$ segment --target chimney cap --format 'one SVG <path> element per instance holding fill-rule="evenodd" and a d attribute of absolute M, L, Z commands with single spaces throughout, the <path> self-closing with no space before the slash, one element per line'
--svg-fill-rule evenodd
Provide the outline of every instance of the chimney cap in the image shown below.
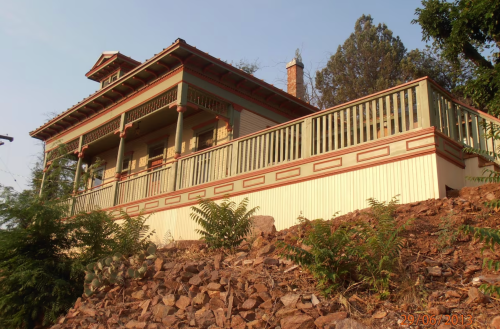
<path fill-rule="evenodd" d="M 293 60 L 288 63 L 287 63 L 286 67 L 288 70 L 288 68 L 293 66 L 296 65 L 302 67 L 300 68 L 304 68 L 304 64 L 301 62 L 296 59 L 298 58 L 294 58 Z"/>

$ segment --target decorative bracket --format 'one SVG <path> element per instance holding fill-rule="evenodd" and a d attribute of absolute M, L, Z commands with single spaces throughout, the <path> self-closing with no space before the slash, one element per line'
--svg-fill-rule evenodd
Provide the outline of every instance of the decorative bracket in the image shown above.
<path fill-rule="evenodd" d="M 216 116 L 216 120 L 217 119 L 224 121 L 226 123 L 225 127 L 228 132 L 232 131 L 232 128 L 230 124 L 230 120 L 228 118 L 221 116 Z"/>
<path fill-rule="evenodd" d="M 86 151 L 89 147 L 89 145 L 86 145 L 82 147 L 81 150 L 78 155 L 78 158 L 83 158 L 84 156 L 85 149 Z"/>

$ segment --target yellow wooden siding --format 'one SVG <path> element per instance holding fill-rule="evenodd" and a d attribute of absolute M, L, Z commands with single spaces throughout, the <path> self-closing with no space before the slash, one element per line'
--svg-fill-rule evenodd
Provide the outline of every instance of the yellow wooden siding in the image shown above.
<path fill-rule="evenodd" d="M 240 136 L 244 136 L 276 125 L 277 123 L 247 110 L 242 110 L 240 118 Z"/>
<path fill-rule="evenodd" d="M 297 218 L 301 213 L 309 219 L 324 218 L 330 218 L 336 211 L 341 215 L 357 209 L 363 209 L 368 207 L 367 199 L 373 197 L 382 201 L 387 201 L 398 194 L 401 203 L 406 203 L 439 197 L 437 182 L 437 157 L 433 154 L 423 156 L 335 175 L 251 193 L 230 198 L 238 203 L 246 196 L 250 201 L 249 207 L 260 206 L 258 214 L 274 216 L 276 228 L 281 230 L 297 224 Z M 160 241 L 168 231 L 177 239 L 196 239 L 200 237 L 194 232 L 197 227 L 190 217 L 190 206 L 158 212 L 150 216 L 148 223 L 156 232 L 155 239 Z"/>

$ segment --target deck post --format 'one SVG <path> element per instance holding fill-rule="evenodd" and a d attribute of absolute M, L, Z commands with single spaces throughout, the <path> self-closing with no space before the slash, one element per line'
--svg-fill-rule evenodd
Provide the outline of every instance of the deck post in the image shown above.
<path fill-rule="evenodd" d="M 176 190 L 178 173 L 179 174 L 181 169 L 179 163 L 177 159 L 181 156 L 182 150 L 183 121 L 183 114 L 187 109 L 188 85 L 184 82 L 178 83 L 177 100 L 177 108 L 178 116 L 175 139 L 174 153 L 174 157 L 175 161 L 172 165 L 169 182 L 168 181 L 167 191 L 172 192 Z"/>
<path fill-rule="evenodd" d="M 117 197 L 119 184 L 117 183 L 119 182 L 122 170 L 124 153 L 125 149 L 125 145 L 126 129 L 128 128 L 125 124 L 125 113 L 122 113 L 120 120 L 120 127 L 118 131 L 114 133 L 119 133 L 119 138 L 120 138 L 117 156 L 117 160 L 115 168 L 115 175 L 114 180 L 112 184 L 112 192 L 113 190 L 112 196 L 113 200 L 112 201 L 112 205 L 116 205 L 118 199 Z"/>
<path fill-rule="evenodd" d="M 176 162 L 173 162 L 171 167 L 170 168 L 169 175 L 167 183 L 167 193 L 169 193 L 175 191 L 176 176 L 178 165 L 178 161 L 174 161 Z"/>
<path fill-rule="evenodd" d="M 301 140 L 302 148 L 302 158 L 308 158 L 311 156 L 312 152 L 311 153 L 312 145 L 312 119 L 313 118 L 309 117 L 305 119 L 304 120 L 302 124 L 303 125 L 302 134 L 302 142 Z"/>
<path fill-rule="evenodd" d="M 432 106 L 430 96 L 432 95 L 432 91 L 429 83 L 427 79 L 426 79 L 419 82 L 418 95 L 419 95 L 418 99 L 419 101 L 417 105 L 419 127 L 426 128 L 433 126 L 433 122 L 432 118 L 435 113 L 431 113 L 433 109 Z"/>
<path fill-rule="evenodd" d="M 80 156 L 83 140 L 83 135 L 81 135 L 79 139 L 79 144 L 76 152 L 74 153 L 78 155 L 78 160 L 77 162 L 75 175 L 74 179 L 73 194 L 77 193 L 79 189 L 79 183 L 81 175 L 81 168 L 83 159 L 83 155 L 81 158 Z"/>

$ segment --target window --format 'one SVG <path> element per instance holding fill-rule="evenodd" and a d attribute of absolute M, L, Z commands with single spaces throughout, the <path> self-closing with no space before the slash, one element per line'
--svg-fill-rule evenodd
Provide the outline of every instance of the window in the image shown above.
<path fill-rule="evenodd" d="M 110 77 L 108 77 L 102 81 L 102 88 L 103 88 L 110 84 L 118 79 L 118 73 L 115 74 Z"/>
<path fill-rule="evenodd" d="M 92 187 L 96 187 L 102 185 L 104 182 L 104 166 L 102 166 L 97 168 L 93 171 L 92 178 Z"/>
<path fill-rule="evenodd" d="M 214 130 L 210 130 L 205 132 L 197 134 L 197 151 L 199 151 L 213 146 L 214 144 Z"/>
<path fill-rule="evenodd" d="M 131 159 L 128 157 L 124 159 L 122 163 L 122 170 L 120 174 L 120 180 L 122 180 L 126 179 L 130 172 L 131 163 Z"/>
<path fill-rule="evenodd" d="M 164 151 L 164 144 L 162 143 L 150 147 L 149 149 L 148 160 L 148 168 L 156 167 L 163 163 Z"/>

